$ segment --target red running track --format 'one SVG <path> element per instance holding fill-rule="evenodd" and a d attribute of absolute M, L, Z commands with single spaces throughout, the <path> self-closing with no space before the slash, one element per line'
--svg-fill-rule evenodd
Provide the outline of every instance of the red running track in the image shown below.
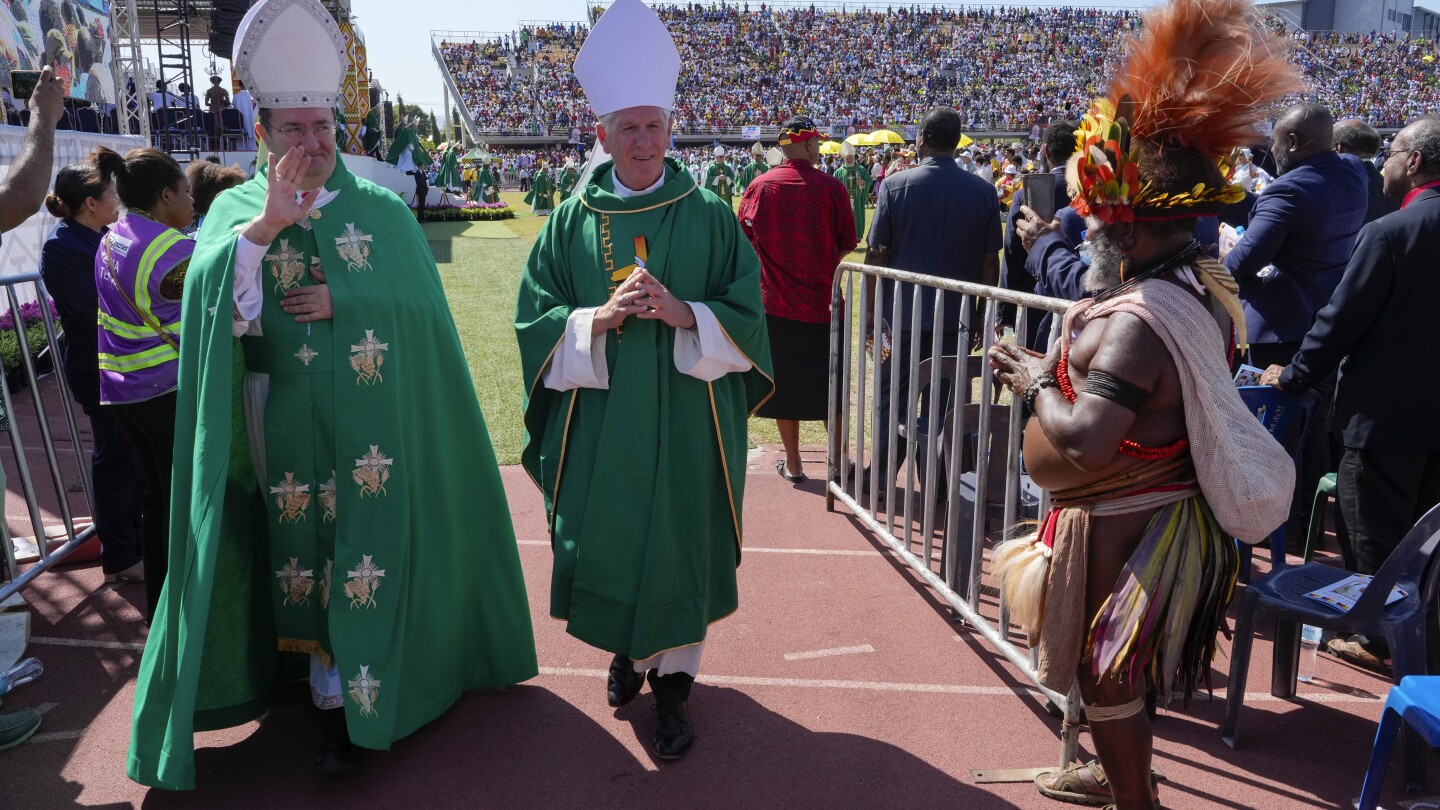
<path fill-rule="evenodd" d="M 324 780 L 310 772 L 319 734 L 302 688 L 287 690 L 261 722 L 198 736 L 198 790 L 188 794 L 146 790 L 123 775 L 132 696 L 143 630 L 140 620 L 141 587 L 105 587 L 95 564 L 49 572 L 27 593 L 35 615 L 31 653 L 45 661 L 45 677 L 7 697 L 3 709 L 25 706 L 46 709 L 41 735 L 1 756 L 0 805 L 6 808 L 340 806 L 368 807 L 625 808 L 1056 808 L 1029 784 L 975 785 L 971 769 L 1049 766 L 1058 756 L 1058 723 L 1000 655 L 950 621 L 949 609 L 843 512 L 827 513 L 818 480 L 793 487 L 775 475 L 772 452 L 751 458 L 745 513 L 746 551 L 740 571 L 741 610 L 713 627 L 691 709 L 699 737 L 685 761 L 660 764 L 647 752 L 653 717 L 649 692 L 618 712 L 605 704 L 603 677 L 610 656 L 575 641 L 547 614 L 549 553 L 539 495 L 520 468 L 504 469 L 534 614 L 542 674 L 523 686 L 465 696 L 448 714 L 385 753 L 370 752 L 362 775 Z M 1157 725 L 1157 766 L 1169 776 L 1161 795 L 1166 808 L 1272 808 L 1347 807 L 1358 793 L 1387 682 L 1322 655 L 1317 685 L 1302 685 L 1299 702 L 1274 701 L 1267 693 L 1270 642 L 1257 639 L 1240 751 L 1229 750 L 1218 736 L 1228 661 L 1221 660 L 1214 675 L 1216 698 L 1164 710 Z M 1406 806 L 1393 768 L 1387 807 Z M 820 451 L 806 451 L 811 471 L 824 469 Z"/>

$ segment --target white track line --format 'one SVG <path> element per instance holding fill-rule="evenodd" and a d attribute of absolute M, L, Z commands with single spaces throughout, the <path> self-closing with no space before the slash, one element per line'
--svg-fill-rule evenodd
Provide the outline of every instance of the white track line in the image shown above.
<path fill-rule="evenodd" d="M 787 653 L 783 656 L 786 661 L 804 660 L 844 655 L 876 652 L 870 644 L 817 650 L 805 652 Z"/>
<path fill-rule="evenodd" d="M 969 696 L 1023 695 L 1040 696 L 1034 689 L 1026 687 L 984 686 L 837 680 L 714 675 L 702 674 L 696 679 L 702 683 L 726 686 L 771 686 L 805 688 L 964 695 Z M 1384 699 L 1346 694 L 1324 692 L 1299 695 L 1297 701 L 1321 703 L 1376 703 Z M 542 676 L 601 678 L 608 678 L 608 670 L 596 669 L 541 667 L 539 671 Z M 1245 702 L 1288 702 L 1264 692 L 1246 693 Z M 1216 692 L 1215 701 L 1224 701 L 1224 692 Z"/>
<path fill-rule="evenodd" d="M 128 642 L 34 636 L 29 639 L 30 643 L 41 645 L 133 651 L 143 651 L 145 645 L 144 642 Z"/>
<path fill-rule="evenodd" d="M 869 557 L 879 558 L 885 556 L 890 556 L 895 553 L 887 549 L 883 551 L 871 550 L 837 549 L 744 547 L 741 554 L 761 553 L 832 556 Z M 544 540 L 518 540 L 517 544 L 521 546 L 539 546 L 550 547 L 552 542 Z"/>

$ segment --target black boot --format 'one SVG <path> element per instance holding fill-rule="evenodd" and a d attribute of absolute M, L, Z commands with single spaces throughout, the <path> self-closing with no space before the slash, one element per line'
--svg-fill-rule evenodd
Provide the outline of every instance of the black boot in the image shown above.
<path fill-rule="evenodd" d="M 360 769 L 360 751 L 349 739 L 343 708 L 321 710 L 322 744 L 316 762 L 316 772 L 322 775 L 331 776 L 352 773 Z"/>
<path fill-rule="evenodd" d="M 651 670 L 647 676 L 656 699 L 656 726 L 653 748 L 655 755 L 661 759 L 674 760 L 683 757 L 695 738 L 688 711 L 688 697 L 695 677 L 684 673 L 674 673 L 664 676 L 656 676 L 656 670 Z"/>
<path fill-rule="evenodd" d="M 625 655 L 617 654 L 610 665 L 607 687 L 608 705 L 617 708 L 627 705 L 639 694 L 644 682 L 644 675 L 634 670 L 633 661 Z"/>

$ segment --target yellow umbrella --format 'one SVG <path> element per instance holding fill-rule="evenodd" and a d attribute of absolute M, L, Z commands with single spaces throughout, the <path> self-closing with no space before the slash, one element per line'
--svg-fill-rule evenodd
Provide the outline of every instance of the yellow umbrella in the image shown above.
<path fill-rule="evenodd" d="M 865 136 L 864 144 L 871 145 L 894 144 L 903 144 L 907 141 L 900 135 L 890 130 L 882 130 L 874 131 Z"/>
<path fill-rule="evenodd" d="M 820 154 L 825 155 L 834 155 L 840 153 L 840 143 L 832 140 L 828 140 L 820 146 Z"/>
<path fill-rule="evenodd" d="M 857 146 L 871 145 L 866 139 L 868 137 L 868 133 L 856 133 L 849 136 L 845 139 L 845 142 Z"/>

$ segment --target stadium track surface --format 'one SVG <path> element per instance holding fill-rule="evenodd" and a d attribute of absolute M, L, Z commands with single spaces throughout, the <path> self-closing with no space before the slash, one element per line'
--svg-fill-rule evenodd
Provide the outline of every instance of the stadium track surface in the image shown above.
<path fill-rule="evenodd" d="M 605 705 L 603 675 L 609 657 L 574 640 L 547 613 L 550 556 L 540 496 L 520 467 L 503 467 L 535 620 L 542 675 L 521 686 L 466 695 L 449 713 L 385 753 L 369 752 L 367 771 L 351 779 L 325 780 L 311 773 L 318 735 L 303 685 L 285 688 L 265 719 L 237 728 L 197 736 L 198 790 L 190 794 L 148 790 L 127 780 L 123 770 L 140 645 L 142 586 L 105 587 L 97 563 L 60 568 L 28 590 L 35 638 L 28 652 L 45 662 L 46 676 L 6 697 L 0 711 L 32 706 L 45 711 L 45 725 L 29 743 L 1 754 L 0 808 L 340 806 L 548 808 L 823 808 L 1057 808 L 1027 784 L 975 785 L 971 769 L 1046 766 L 1058 757 L 1057 723 L 998 653 L 950 620 L 948 608 L 842 511 L 827 514 L 818 480 L 793 487 L 774 474 L 775 449 L 751 454 L 744 519 L 747 551 L 740 569 L 741 610 L 713 627 L 692 709 L 699 737 L 685 761 L 660 765 L 647 751 L 654 716 L 648 687 L 631 706 L 616 711 Z M 1227 749 L 1218 734 L 1228 662 L 1220 659 L 1214 676 L 1216 699 L 1171 706 L 1157 725 L 1157 765 L 1170 779 L 1161 789 L 1165 808 L 1347 808 L 1359 789 L 1387 683 L 1322 655 L 1317 684 L 1301 686 L 1298 704 L 1268 696 L 1270 645 L 1263 637 L 1255 645 L 1241 751 Z M 12 530 L 22 531 L 24 511 L 13 479 L 6 508 Z M 1409 804 L 1393 767 L 1385 806 Z M 823 450 L 808 448 L 807 470 L 823 470 Z"/>

